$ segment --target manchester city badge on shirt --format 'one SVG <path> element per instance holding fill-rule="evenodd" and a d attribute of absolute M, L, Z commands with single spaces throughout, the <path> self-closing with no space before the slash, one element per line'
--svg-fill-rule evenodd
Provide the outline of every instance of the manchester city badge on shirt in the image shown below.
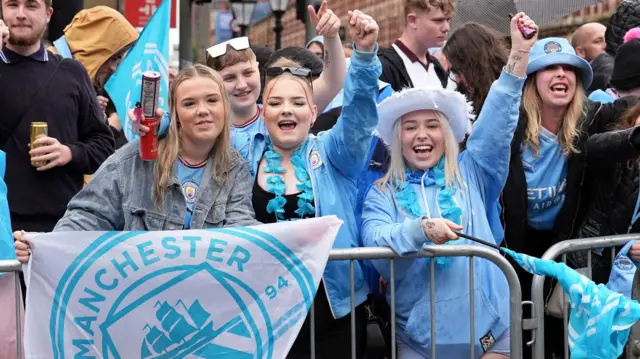
<path fill-rule="evenodd" d="M 486 335 L 480 338 L 480 342 L 484 352 L 486 353 L 493 345 L 495 343 L 495 339 L 491 331 L 489 331 Z"/>
<path fill-rule="evenodd" d="M 321 167 L 323 163 L 320 155 L 319 152 L 314 150 L 314 151 L 311 152 L 310 157 L 310 161 L 313 169 L 316 169 Z"/>
<path fill-rule="evenodd" d="M 183 183 L 182 187 L 182 191 L 184 195 L 185 199 L 187 203 L 193 203 L 195 202 L 196 194 L 198 186 L 197 184 L 191 181 L 187 181 Z"/>

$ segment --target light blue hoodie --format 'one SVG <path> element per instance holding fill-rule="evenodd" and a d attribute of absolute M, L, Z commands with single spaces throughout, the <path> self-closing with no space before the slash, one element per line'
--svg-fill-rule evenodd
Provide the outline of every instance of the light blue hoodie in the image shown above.
<path fill-rule="evenodd" d="M 501 243 L 503 237 L 500 219 L 499 197 L 507 178 L 509 167 L 511 141 L 518 121 L 520 100 L 525 79 L 504 72 L 493 85 L 480 115 L 473 128 L 467 143 L 467 149 L 459 155 L 459 166 L 464 185 L 453 195 L 462 212 L 463 233 L 497 244 Z M 453 257 L 449 268 L 436 267 L 435 280 L 436 330 L 437 358 L 466 358 L 470 357 L 469 328 L 470 308 L 468 259 L 464 257 Z M 396 319 L 398 336 L 414 350 L 428 358 L 431 348 L 429 258 L 410 258 L 395 261 L 396 297 Z M 383 192 L 374 184 L 365 196 L 362 218 L 362 238 L 365 245 L 390 247 L 399 254 L 408 255 L 418 252 L 428 240 L 421 226 L 421 220 L 406 215 L 394 198 L 394 192 L 389 185 Z M 506 278 L 496 265 L 484 259 L 475 257 L 474 261 L 476 358 L 484 353 L 479 339 L 490 333 L 496 339 L 509 329 L 509 292 Z M 431 214 L 440 213 L 436 200 L 426 203 L 421 198 L 436 199 L 436 188 L 432 185 L 425 188 L 418 184 L 413 184 L 423 212 L 428 204 Z M 372 263 L 387 282 L 390 277 L 389 260 L 377 260 Z M 449 243 L 458 244 L 477 244 L 464 239 Z"/>
<path fill-rule="evenodd" d="M 378 78 L 381 74 L 381 65 L 376 55 L 377 45 L 373 52 L 361 52 L 355 49 L 345 81 L 344 92 L 344 105 L 340 118 L 332 129 L 317 136 L 309 135 L 306 157 L 308 172 L 312 180 L 316 211 L 316 216 L 336 215 L 345 222 L 340 229 L 332 248 L 352 248 L 358 246 L 358 230 L 354 216 L 355 202 L 357 191 L 356 182 L 364 167 L 372 136 L 378 121 L 376 103 L 378 95 Z M 340 318 L 350 313 L 350 300 L 349 261 L 330 261 L 326 267 L 323 279 L 334 318 Z M 255 177 L 266 146 L 267 134 L 233 132 L 232 137 L 232 144 L 249 163 L 251 173 Z M 355 304 L 359 305 L 366 300 L 369 289 L 365 282 L 360 265 L 356 261 L 355 270 Z"/>
<path fill-rule="evenodd" d="M 324 37 L 321 35 L 320 35 L 313 38 L 307 43 L 305 47 L 308 49 L 311 44 L 314 43 L 319 43 L 324 49 Z"/>

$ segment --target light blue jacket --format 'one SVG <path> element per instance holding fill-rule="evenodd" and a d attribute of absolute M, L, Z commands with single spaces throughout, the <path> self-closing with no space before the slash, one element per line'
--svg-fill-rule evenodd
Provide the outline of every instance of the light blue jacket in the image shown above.
<path fill-rule="evenodd" d="M 341 115 L 336 124 L 331 130 L 323 132 L 317 136 L 309 135 L 306 157 L 307 161 L 307 170 L 311 177 L 313 186 L 316 212 L 316 216 L 336 215 L 344 221 L 332 248 L 350 248 L 357 247 L 358 231 L 354 216 L 355 200 L 357 193 L 356 182 L 364 167 L 372 136 L 378 121 L 376 103 L 378 95 L 378 78 L 381 74 L 381 65 L 376 55 L 378 45 L 372 53 L 355 51 L 345 80 L 344 93 L 344 106 Z M 350 265 L 348 261 L 330 261 L 326 267 L 323 279 L 334 318 L 340 318 L 350 313 Z M 251 173 L 255 177 L 259 164 L 265 151 L 267 136 L 261 133 L 250 134 L 235 132 L 232 136 L 233 145 L 249 163 Z M 364 280 L 361 266 L 356 262 L 355 269 L 355 305 L 365 302 L 369 289 Z"/>
<path fill-rule="evenodd" d="M 478 120 L 475 124 L 467 143 L 467 149 L 459 155 L 459 167 L 464 185 L 456 191 L 454 199 L 463 212 L 462 219 L 464 233 L 499 245 L 503 237 L 501 233 L 499 197 L 508 175 L 510 155 L 510 144 L 518 121 L 520 101 L 524 79 L 516 77 L 503 71 L 500 77 L 493 85 Z M 405 214 L 394 198 L 394 192 L 389 185 L 383 192 L 375 184 L 366 193 L 362 217 L 362 238 L 365 245 L 390 247 L 396 252 L 410 258 L 395 261 L 397 333 L 405 343 L 423 356 L 428 357 L 431 347 L 429 259 L 412 257 L 412 253 L 418 252 L 428 240 L 421 226 L 421 218 L 415 219 Z M 451 257 L 451 267 L 445 268 L 436 266 L 435 280 L 436 306 L 435 326 L 437 349 L 437 356 L 443 358 L 468 358 L 470 354 L 470 308 L 468 259 L 464 257 Z M 474 258 L 475 296 L 475 353 L 478 358 L 483 352 L 479 340 L 490 332 L 495 339 L 509 329 L 509 293 L 506 279 L 496 265 L 484 259 Z M 439 217 L 435 185 L 431 185 L 425 188 L 418 184 L 413 184 L 424 214 L 427 204 L 433 217 Z M 377 260 L 372 263 L 387 282 L 390 277 L 389 260 Z M 464 239 L 449 243 L 458 244 L 477 244 Z"/>

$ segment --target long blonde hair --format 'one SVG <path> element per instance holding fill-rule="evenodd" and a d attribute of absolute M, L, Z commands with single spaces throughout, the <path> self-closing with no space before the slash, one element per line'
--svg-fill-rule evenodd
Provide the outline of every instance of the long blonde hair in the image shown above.
<path fill-rule="evenodd" d="M 229 170 L 233 161 L 230 136 L 229 101 L 223 82 L 217 73 L 207 66 L 198 64 L 184 68 L 178 73 L 170 91 L 170 124 L 167 136 L 159 141 L 158 150 L 158 158 L 155 164 L 155 178 L 153 188 L 153 197 L 157 207 L 161 209 L 172 180 L 172 167 L 177 159 L 181 145 L 179 120 L 176 108 L 176 90 L 183 82 L 200 77 L 207 78 L 215 82 L 219 87 L 224 108 L 223 127 L 211 151 L 209 158 L 213 165 L 213 178 L 221 178 L 228 183 L 229 179 Z"/>
<path fill-rule="evenodd" d="M 407 166 L 405 159 L 402 153 L 401 135 L 402 131 L 402 118 L 398 118 L 393 125 L 393 142 L 391 145 L 391 155 L 389 168 L 385 176 L 376 181 L 376 184 L 380 190 L 384 191 L 387 185 L 391 183 L 395 188 L 406 181 L 405 169 Z M 452 187 L 457 184 L 462 187 L 463 183 L 459 168 L 458 161 L 459 147 L 448 120 L 446 116 L 440 112 L 434 111 L 441 126 L 443 133 L 445 148 L 444 154 L 445 156 L 445 178 L 447 187 Z"/>
<path fill-rule="evenodd" d="M 558 141 L 566 157 L 572 153 L 579 153 L 579 149 L 575 145 L 576 140 L 580 134 L 579 124 L 586 114 L 585 109 L 586 95 L 579 77 L 576 77 L 576 90 L 573 99 L 569 104 L 565 115 L 559 125 L 559 130 L 557 135 Z M 537 90 L 536 82 L 537 74 L 533 73 L 525 82 L 522 100 L 522 105 L 527 118 L 524 141 L 525 145 L 530 146 L 535 154 L 538 154 L 540 149 L 539 136 L 542 126 L 542 122 L 540 110 L 542 102 Z"/>

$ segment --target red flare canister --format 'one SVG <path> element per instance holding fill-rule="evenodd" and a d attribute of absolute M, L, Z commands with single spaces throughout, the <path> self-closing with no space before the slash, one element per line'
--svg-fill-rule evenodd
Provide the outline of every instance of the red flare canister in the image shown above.
<path fill-rule="evenodd" d="M 160 88 L 160 73 L 153 71 L 145 71 L 142 75 L 141 104 L 143 117 L 141 124 L 149 128 L 149 132 L 140 138 L 140 157 L 144 160 L 156 160 L 158 152 L 158 130 L 160 118 L 156 114 L 158 108 L 158 104 Z"/>

